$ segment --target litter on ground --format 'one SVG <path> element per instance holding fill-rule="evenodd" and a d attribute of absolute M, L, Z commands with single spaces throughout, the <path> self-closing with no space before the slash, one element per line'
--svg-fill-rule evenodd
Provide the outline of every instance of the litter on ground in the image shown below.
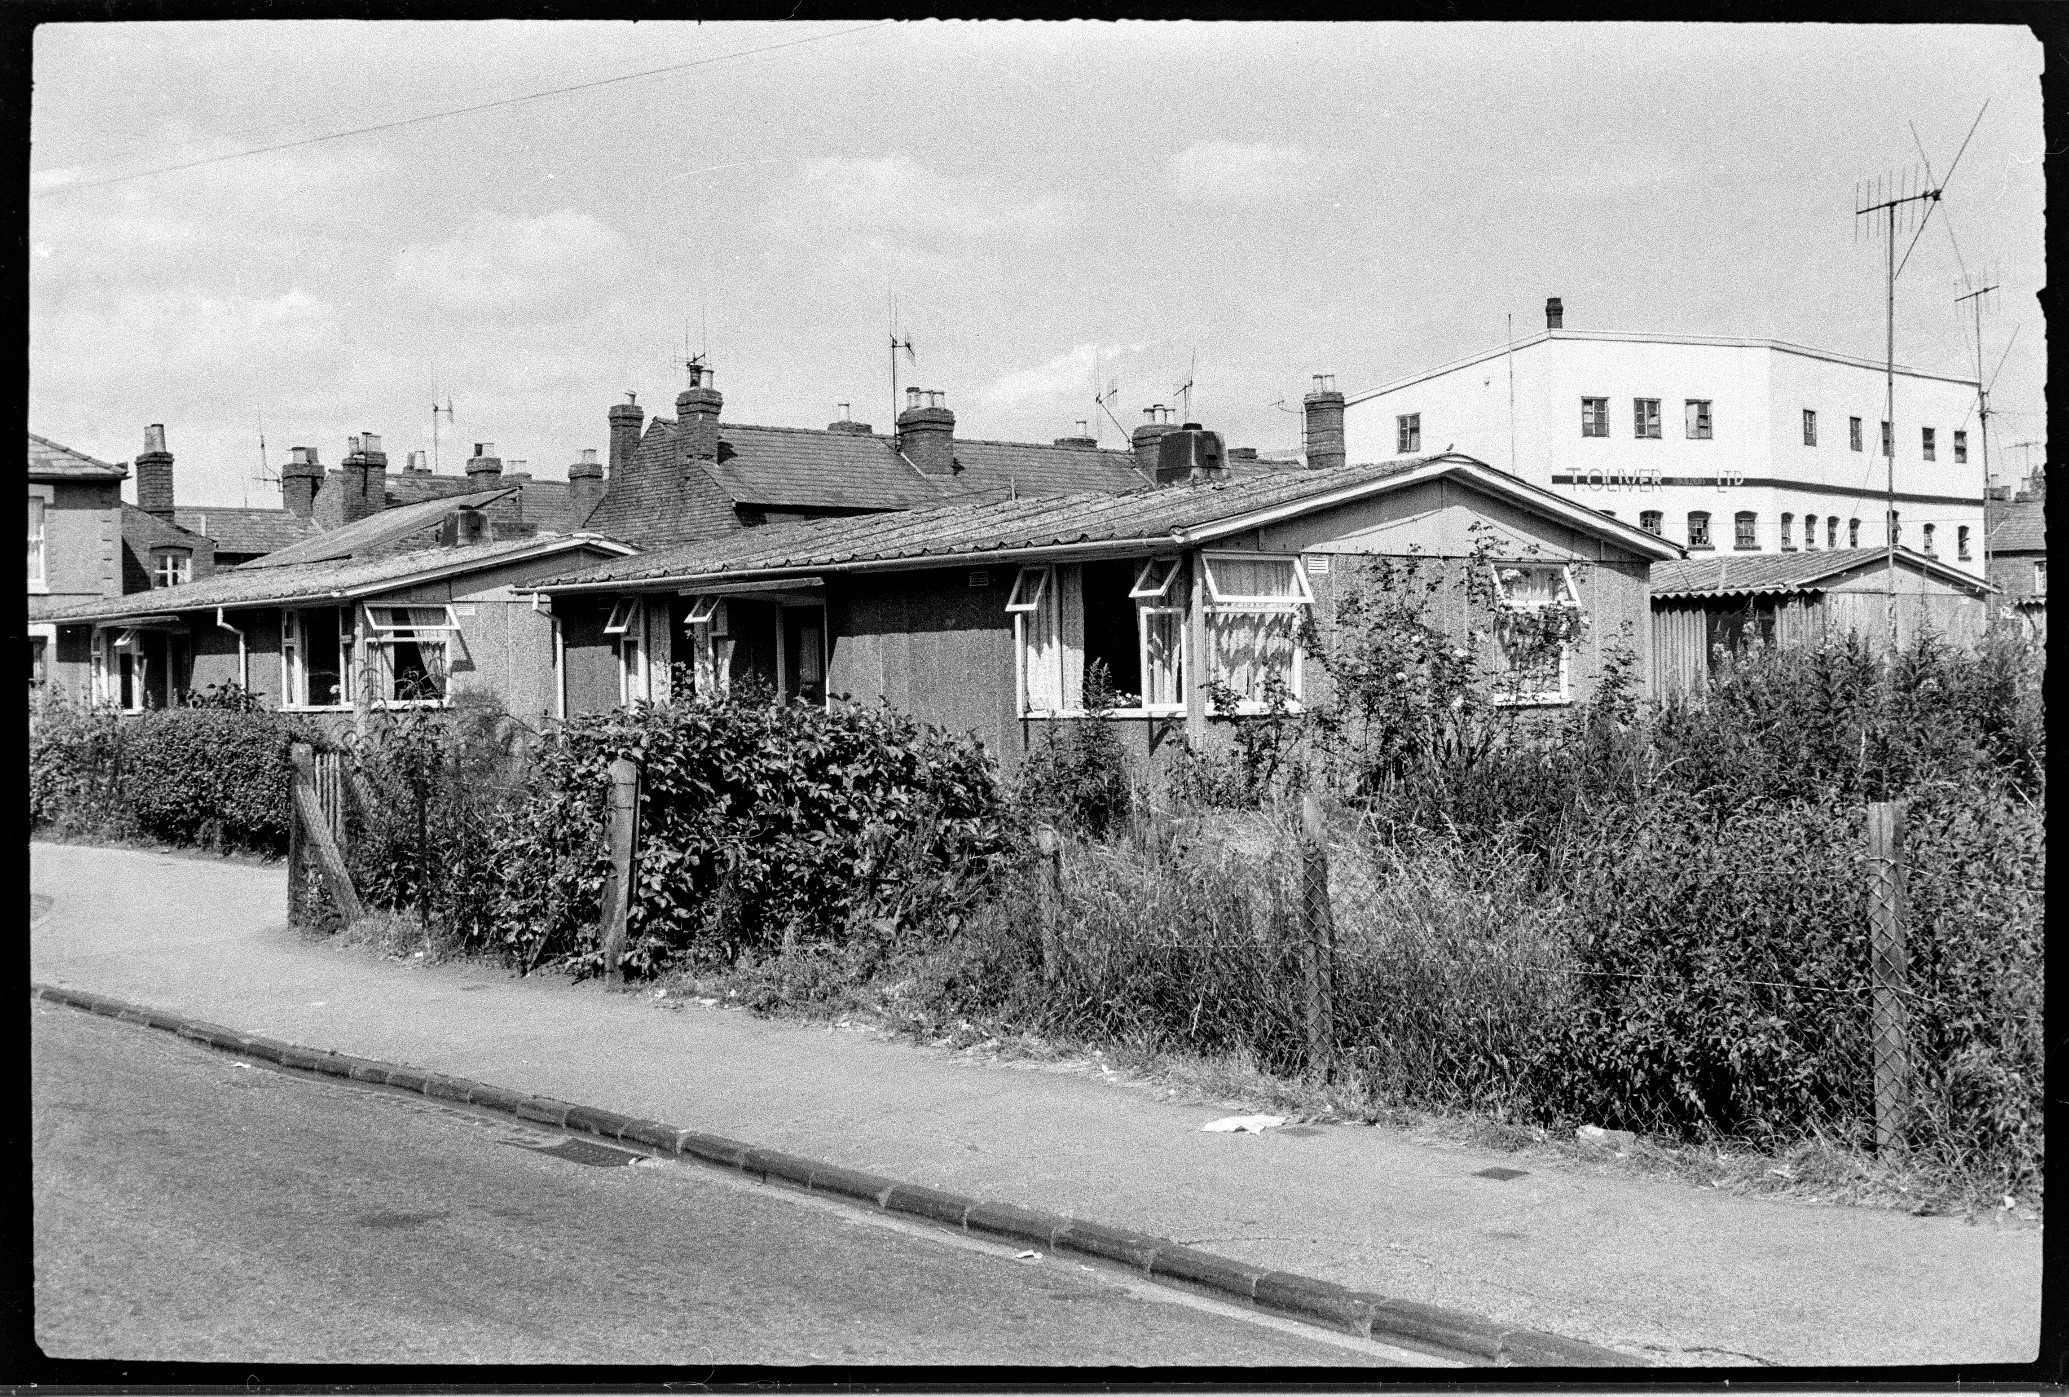
<path fill-rule="evenodd" d="M 1259 1114 L 1255 1115 L 1226 1117 L 1212 1122 L 1201 1128 L 1205 1132 L 1230 1133 L 1238 1132 L 1260 1133 L 1266 1129 L 1284 1125 L 1284 1117 Z"/>

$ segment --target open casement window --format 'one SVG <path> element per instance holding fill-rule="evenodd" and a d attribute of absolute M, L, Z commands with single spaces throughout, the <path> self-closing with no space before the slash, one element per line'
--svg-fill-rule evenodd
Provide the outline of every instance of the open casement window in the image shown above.
<path fill-rule="evenodd" d="M 617 598 L 604 628 L 605 634 L 616 637 L 619 659 L 620 705 L 628 705 L 649 700 L 651 696 L 644 631 L 644 610 L 641 598 L 633 596 Z"/>
<path fill-rule="evenodd" d="M 1051 566 L 1023 566 L 1019 571 L 1006 605 L 1006 612 L 1014 614 L 1033 614 L 1039 610 L 1048 592 L 1054 570 Z"/>
<path fill-rule="evenodd" d="M 451 648 L 459 641 L 459 625 L 450 605 L 367 607 L 369 639 L 369 680 L 372 699 L 383 704 L 438 704 L 446 701 Z"/>
<path fill-rule="evenodd" d="M 1153 558 L 1141 564 L 1129 593 L 1130 597 L 1138 600 L 1167 601 L 1182 565 L 1179 558 Z"/>
<path fill-rule="evenodd" d="M 1008 604 L 1014 615 L 1020 713 L 1027 717 L 1050 717 L 1085 713 L 1095 676 L 1103 680 L 1105 711 L 1135 715 L 1182 711 L 1185 705 L 1186 645 L 1185 610 L 1176 604 L 1182 560 L 1162 558 L 1147 560 L 1103 560 L 1022 568 Z"/>
<path fill-rule="evenodd" d="M 348 708 L 353 702 L 353 659 L 355 644 L 352 607 L 327 607 L 291 610 L 283 612 L 282 643 L 283 689 L 287 706 L 297 708 Z"/>
<path fill-rule="evenodd" d="M 699 596 L 692 599 L 684 617 L 685 629 L 690 633 L 693 692 L 698 695 L 721 695 L 729 692 L 734 641 L 728 634 L 727 608 L 723 599 L 715 596 Z"/>
<path fill-rule="evenodd" d="M 1314 599 L 1298 557 L 1207 552 L 1202 558 L 1207 594 L 1204 598 L 1208 644 L 1208 678 L 1231 688 L 1244 708 L 1267 706 L 1274 690 L 1281 690 L 1297 703 L 1302 693 L 1302 655 L 1299 639 L 1300 621 Z"/>
<path fill-rule="evenodd" d="M 1515 704 L 1565 703 L 1570 699 L 1570 662 L 1573 645 L 1586 623 L 1570 565 L 1529 563 L 1495 563 L 1493 567 L 1496 608 L 1495 638 L 1498 656 L 1494 685 L 1497 701 Z"/>

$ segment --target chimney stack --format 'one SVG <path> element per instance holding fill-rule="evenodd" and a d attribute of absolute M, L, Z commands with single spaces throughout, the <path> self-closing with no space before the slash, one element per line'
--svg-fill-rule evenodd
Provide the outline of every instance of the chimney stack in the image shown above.
<path fill-rule="evenodd" d="M 605 491 L 604 468 L 597 458 L 597 451 L 592 448 L 581 449 L 579 461 L 569 466 L 568 477 L 570 488 L 570 509 L 574 526 L 580 528 L 602 499 Z"/>
<path fill-rule="evenodd" d="M 1307 465 L 1312 469 L 1327 469 L 1345 464 L 1346 454 L 1344 421 L 1345 401 L 1343 394 L 1337 389 L 1332 374 L 1315 374 L 1313 378 L 1313 389 L 1303 398 Z"/>
<path fill-rule="evenodd" d="M 1546 303 L 1546 317 L 1548 330 L 1558 330 L 1563 328 L 1563 304 L 1560 297 L 1550 297 Z"/>
<path fill-rule="evenodd" d="M 281 484 L 283 506 L 288 512 L 305 519 L 312 517 L 315 494 L 322 483 L 323 473 L 316 448 L 298 446 L 291 448 L 289 460 L 283 465 Z"/>
<path fill-rule="evenodd" d="M 1058 446 L 1086 449 L 1097 449 L 1097 440 L 1089 432 L 1089 419 L 1079 419 L 1075 424 L 1077 431 L 1074 435 L 1054 439 L 1054 444 Z"/>
<path fill-rule="evenodd" d="M 852 420 L 851 404 L 844 402 L 837 404 L 841 414 L 839 419 L 829 424 L 828 431 L 833 433 L 863 435 L 872 435 L 874 430 L 870 424 Z"/>
<path fill-rule="evenodd" d="M 1145 409 L 1145 423 L 1135 428 L 1131 434 L 1131 442 L 1137 470 L 1146 476 L 1154 478 L 1158 468 L 1160 456 L 1158 444 L 1163 435 L 1179 429 L 1172 419 L 1173 410 L 1159 403 Z"/>
<path fill-rule="evenodd" d="M 166 449 L 163 424 L 147 425 L 144 450 L 135 459 L 137 505 L 141 510 L 167 522 L 172 522 L 174 509 L 173 457 Z"/>
<path fill-rule="evenodd" d="M 499 483 L 503 463 L 496 453 L 496 445 L 492 442 L 479 442 L 474 445 L 474 454 L 466 463 L 465 469 L 472 490 L 494 489 Z"/>
<path fill-rule="evenodd" d="M 1206 482 L 1223 479 L 1226 474 L 1226 457 L 1220 433 L 1203 429 L 1198 422 L 1186 422 L 1176 430 L 1163 433 L 1157 441 L 1158 455 L 1155 480 L 1158 485 Z"/>
<path fill-rule="evenodd" d="M 677 420 L 683 463 L 686 467 L 690 461 L 715 461 L 718 456 L 719 434 L 719 416 L 723 403 L 722 396 L 712 383 L 712 371 L 707 367 L 693 363 L 689 368 L 689 384 L 676 398 Z"/>
<path fill-rule="evenodd" d="M 412 450 L 407 456 L 404 474 L 429 474 L 429 468 L 426 462 L 427 453 L 421 450 Z"/>
<path fill-rule="evenodd" d="M 620 404 L 612 404 L 608 411 L 609 423 L 608 461 L 611 477 L 617 477 L 629 467 L 635 455 L 641 435 L 644 411 L 636 405 L 636 394 L 628 393 L 628 402 Z"/>
<path fill-rule="evenodd" d="M 344 491 L 341 523 L 350 523 L 383 511 L 386 506 L 386 473 L 387 461 L 380 436 L 371 432 L 348 438 L 348 452 L 343 463 L 344 474 L 342 484 Z"/>
<path fill-rule="evenodd" d="M 897 417 L 897 448 L 919 471 L 931 476 L 951 475 L 957 469 L 954 453 L 954 413 L 943 404 L 944 392 L 912 388 L 907 390 L 907 406 Z"/>

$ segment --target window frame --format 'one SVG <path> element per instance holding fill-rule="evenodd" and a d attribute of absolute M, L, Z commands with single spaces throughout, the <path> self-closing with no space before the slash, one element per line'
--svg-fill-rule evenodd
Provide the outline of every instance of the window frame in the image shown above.
<path fill-rule="evenodd" d="M 1609 434 L 1608 421 L 1609 397 L 1593 397 L 1583 395 L 1580 400 L 1582 413 L 1581 438 L 1607 438 Z"/>
<path fill-rule="evenodd" d="M 1935 427 L 1921 426 L 1921 444 L 1922 460 L 1933 461 L 1937 459 L 1936 455 L 1937 441 Z"/>
<path fill-rule="evenodd" d="M 1397 456 L 1420 452 L 1422 438 L 1419 412 L 1397 415 Z"/>
<path fill-rule="evenodd" d="M 1712 516 L 1709 511 L 1693 510 L 1687 512 L 1685 523 L 1686 531 L 1686 546 L 1691 549 L 1714 550 L 1715 546 L 1710 527 Z M 1702 521 L 1699 530 L 1697 520 Z"/>
<path fill-rule="evenodd" d="M 1814 447 L 1818 446 L 1817 433 L 1817 413 L 1815 409 L 1806 408 L 1802 410 L 1803 428 L 1803 445 Z"/>
<path fill-rule="evenodd" d="M 1299 618 L 1313 607 L 1314 597 L 1302 555 L 1228 550 L 1200 550 L 1203 593 L 1192 599 L 1201 609 L 1206 652 L 1202 659 L 1203 677 L 1212 682 L 1227 682 L 1221 655 L 1221 635 L 1227 618 L 1250 616 Z M 1289 567 L 1298 591 L 1293 596 L 1224 593 L 1212 570 L 1216 560 L 1246 562 L 1285 562 Z M 1297 622 L 1293 631 L 1288 676 L 1291 711 L 1298 712 L 1304 705 L 1306 652 Z M 1252 716 L 1269 711 L 1265 701 L 1246 697 L 1238 702 L 1236 716 Z"/>
<path fill-rule="evenodd" d="M 621 708 L 628 708 L 640 702 L 651 702 L 651 660 L 647 646 L 645 597 L 639 593 L 619 597 L 607 621 L 605 633 L 618 636 L 616 645 Z"/>
<path fill-rule="evenodd" d="M 1178 577 L 1183 559 L 1176 556 L 1152 557 L 1144 561 L 1128 594 L 1132 600 L 1166 600 Z M 1152 571 L 1163 564 L 1162 582 L 1153 584 Z"/>
<path fill-rule="evenodd" d="M 1760 551 L 1758 532 L 1758 515 L 1756 511 L 1734 511 L 1734 551 Z"/>
<path fill-rule="evenodd" d="M 1849 416 L 1849 437 L 1850 449 L 1855 452 L 1864 452 L 1864 419 L 1858 416 Z"/>
<path fill-rule="evenodd" d="M 1848 522 L 1848 549 L 1859 548 L 1859 532 L 1861 521 L 1857 518 L 1850 518 Z"/>
<path fill-rule="evenodd" d="M 1921 550 L 1926 556 L 1937 557 L 1936 548 L 1936 525 L 1929 522 L 1921 525 Z"/>
<path fill-rule="evenodd" d="M 1957 560 L 1964 561 L 1971 559 L 1971 530 L 1969 525 L 1957 525 Z"/>
<path fill-rule="evenodd" d="M 1641 510 L 1639 524 L 1641 529 L 1656 536 L 1663 536 L 1664 518 L 1663 510 Z"/>
<path fill-rule="evenodd" d="M 1045 598 L 1053 580 L 1054 564 L 1027 564 L 1020 567 L 1005 604 L 1005 609 L 1009 614 L 1024 615 L 1036 612 Z M 1031 575 L 1034 579 L 1033 596 L 1023 597 L 1023 588 Z"/>
<path fill-rule="evenodd" d="M 1779 527 L 1778 544 L 1780 551 L 1796 551 L 1794 536 L 1794 514 L 1789 512 L 1779 514 Z"/>
<path fill-rule="evenodd" d="M 154 589 L 190 584 L 192 580 L 193 554 L 191 549 L 177 548 L 159 548 L 152 551 L 152 580 Z M 166 575 L 169 570 L 174 576 L 168 581 Z"/>
<path fill-rule="evenodd" d="M 1139 598 L 1136 607 L 1136 624 L 1141 676 L 1141 713 L 1154 716 L 1164 716 L 1185 712 L 1187 705 L 1187 677 L 1190 671 L 1190 626 L 1186 624 L 1187 610 L 1183 606 L 1147 604 Z M 1151 620 L 1153 616 L 1169 616 L 1177 619 L 1177 658 L 1173 688 L 1177 698 L 1167 702 L 1153 702 L 1150 697 L 1153 690 L 1150 648 Z"/>
<path fill-rule="evenodd" d="M 1585 618 L 1586 613 L 1580 597 L 1572 563 L 1550 563 L 1536 559 L 1503 559 L 1489 562 L 1497 611 L 1542 610 L 1561 605 L 1570 605 Z M 1557 689 L 1553 691 L 1540 690 L 1527 693 L 1504 691 L 1500 674 L 1493 678 L 1493 703 L 1505 707 L 1542 707 L 1570 705 L 1572 701 L 1572 671 L 1573 641 L 1561 641 L 1558 665 Z M 1561 596 L 1549 600 L 1518 602 L 1509 597 L 1503 570 L 1526 568 L 1558 573 Z M 1497 653 L 1503 653 L 1498 634 L 1493 638 Z"/>
<path fill-rule="evenodd" d="M 1881 434 L 1881 454 L 1887 458 L 1893 458 L 1893 424 L 1886 420 L 1880 422 Z"/>
<path fill-rule="evenodd" d="M 1967 434 L 1964 429 L 1955 429 L 1952 434 L 1953 461 L 1957 464 L 1966 464 L 1968 459 Z"/>
<path fill-rule="evenodd" d="M 1689 399 L 1684 401 L 1686 437 L 1692 440 L 1714 440 L 1713 400 Z"/>
<path fill-rule="evenodd" d="M 401 644 L 414 644 L 424 655 L 428 672 L 433 664 L 429 653 L 435 648 L 438 681 L 441 691 L 436 698 L 407 698 L 369 695 L 370 705 L 379 708 L 441 708 L 451 705 L 450 679 L 454 646 L 461 644 L 461 627 L 451 604 L 426 604 L 365 604 L 363 610 L 366 627 L 366 682 L 394 689 L 394 649 Z M 419 622 L 412 613 L 437 613 L 438 621 Z M 399 612 L 404 620 L 394 619 Z"/>
<path fill-rule="evenodd" d="M 1633 397 L 1633 410 L 1634 439 L 1647 440 L 1663 439 L 1660 399 Z"/>
<path fill-rule="evenodd" d="M 2046 596 L 2047 590 L 2046 558 L 2033 560 L 2034 574 L 2034 595 Z"/>
<path fill-rule="evenodd" d="M 300 712 L 343 712 L 355 709 L 358 677 L 354 670 L 359 661 L 356 627 L 349 622 L 356 618 L 357 608 L 333 604 L 282 608 L 281 653 L 282 710 Z M 333 704 L 308 703 L 307 642 L 307 617 L 322 614 L 331 614 L 338 626 L 339 683 L 340 701 Z"/>
<path fill-rule="evenodd" d="M 48 519 L 53 500 L 33 485 L 29 495 L 28 543 L 29 547 L 27 591 L 32 594 L 47 594 L 49 566 L 48 551 Z"/>
<path fill-rule="evenodd" d="M 1265 611 L 1297 611 L 1313 605 L 1314 598 L 1300 555 L 1224 550 L 1203 550 L 1200 554 L 1206 594 L 1205 610 L 1209 612 L 1224 611 L 1260 612 Z M 1286 562 L 1297 587 L 1296 595 L 1224 593 L 1213 571 L 1216 560 L 1250 563 L 1265 562 Z"/>

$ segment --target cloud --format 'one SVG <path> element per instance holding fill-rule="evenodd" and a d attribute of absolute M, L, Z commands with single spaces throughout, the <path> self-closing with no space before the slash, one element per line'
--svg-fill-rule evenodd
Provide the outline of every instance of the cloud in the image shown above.
<path fill-rule="evenodd" d="M 958 178 L 938 173 L 908 156 L 895 155 L 882 158 L 822 158 L 803 163 L 793 183 L 791 213 L 797 223 L 872 233 L 963 240 L 1005 235 L 1026 239 L 1052 232 L 1077 220 L 1079 208 L 1073 199 L 1019 190 L 992 180 Z"/>
<path fill-rule="evenodd" d="M 1258 203 L 1297 195 L 1305 191 L 1321 173 L 1321 156 L 1300 146 L 1216 141 L 1195 143 L 1172 157 L 1166 173 L 1170 186 L 1180 198 L 1214 204 Z"/>
<path fill-rule="evenodd" d="M 1122 358 L 1148 349 L 1148 343 L 1108 344 L 1084 343 L 1042 364 L 1006 374 L 978 392 L 977 400 L 989 409 L 1012 410 L 1052 405 L 1060 399 L 1084 403 L 1089 412 L 1095 370 L 1105 377 L 1112 377 L 1113 366 Z"/>
<path fill-rule="evenodd" d="M 161 377 L 174 368 L 221 374 L 224 366 L 249 364 L 257 346 L 274 362 L 309 356 L 328 358 L 338 341 L 337 307 L 299 286 L 269 297 L 226 297 L 185 290 L 127 290 L 102 299 L 96 305 L 72 307 L 63 317 L 32 321 L 33 351 L 41 363 L 55 366 L 93 364 L 98 375 L 114 378 Z"/>
<path fill-rule="evenodd" d="M 487 309 L 533 304 L 603 286 L 631 273 L 632 255 L 624 237 L 586 213 L 562 210 L 542 217 L 501 220 L 485 218 L 443 242 L 407 244 L 395 257 L 394 272 L 398 289 L 450 308 Z"/>

